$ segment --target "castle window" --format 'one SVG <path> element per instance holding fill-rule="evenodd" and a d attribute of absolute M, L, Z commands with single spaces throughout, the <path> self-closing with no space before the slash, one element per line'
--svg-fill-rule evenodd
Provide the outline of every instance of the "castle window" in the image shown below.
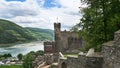
<path fill-rule="evenodd" d="M 67 65 L 64 61 L 62 64 L 62 68 L 67 68 Z"/>

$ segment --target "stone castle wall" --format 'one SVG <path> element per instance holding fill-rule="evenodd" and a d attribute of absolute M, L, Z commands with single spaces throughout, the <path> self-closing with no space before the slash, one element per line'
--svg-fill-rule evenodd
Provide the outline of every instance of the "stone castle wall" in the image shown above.
<path fill-rule="evenodd" d="M 102 68 L 103 62 L 103 57 L 86 57 L 86 59 L 85 68 Z"/>
<path fill-rule="evenodd" d="M 111 41 L 109 42 L 102 45 L 104 45 L 103 48 L 102 52 L 103 52 L 104 63 L 103 66 L 105 68 L 114 68 L 113 62 L 114 62 L 115 49 L 113 45 L 113 42 L 115 41 Z"/>
<path fill-rule="evenodd" d="M 54 53 L 55 51 L 55 43 L 51 41 L 48 41 L 44 42 L 44 52 L 47 53 Z"/>
<path fill-rule="evenodd" d="M 68 56 L 66 59 L 60 58 L 59 64 L 59 68 L 62 68 L 63 66 L 63 62 L 66 66 L 66 68 L 102 68 L 103 60 L 103 58 L 101 57 L 95 56 L 97 57 L 89 57 L 85 55 L 80 55 L 78 56 Z"/>
<path fill-rule="evenodd" d="M 103 57 L 104 61 L 103 68 L 120 68 L 120 30 L 116 32 L 115 33 L 114 40 L 103 44 Z"/>
<path fill-rule="evenodd" d="M 67 59 L 67 68 L 78 68 L 79 66 L 79 62 L 78 64 L 79 60 L 78 62 L 78 57 L 68 56 Z"/>
<path fill-rule="evenodd" d="M 82 37 L 79 38 L 76 32 L 65 31 L 61 31 L 61 24 L 59 23 L 54 23 L 55 35 L 55 46 L 57 50 L 57 52 L 68 53 L 73 53 L 71 52 L 75 53 L 76 52 L 77 54 L 78 50 L 77 52 L 78 48 L 83 48 L 84 46 Z"/>

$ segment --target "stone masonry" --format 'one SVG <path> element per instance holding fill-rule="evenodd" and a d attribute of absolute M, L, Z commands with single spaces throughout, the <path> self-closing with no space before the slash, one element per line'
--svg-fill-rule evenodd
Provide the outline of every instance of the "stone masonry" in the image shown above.
<path fill-rule="evenodd" d="M 59 68 L 63 68 L 63 64 L 66 65 L 66 68 L 102 68 L 103 60 L 103 58 L 101 54 L 99 53 L 94 53 L 91 55 L 85 56 L 88 55 L 84 53 L 82 54 L 78 54 L 78 56 L 70 55 L 66 57 L 68 58 L 62 57 L 60 57 L 59 60 Z"/>
<path fill-rule="evenodd" d="M 50 53 L 48 54 L 53 53 L 55 52 L 55 43 L 52 41 L 48 41 L 44 42 L 44 50 L 45 54 L 46 54 Z"/>
<path fill-rule="evenodd" d="M 61 24 L 59 23 L 54 23 L 54 30 L 55 34 L 54 32 L 55 36 L 55 46 L 56 52 L 69 53 L 78 53 L 78 51 L 79 53 L 78 48 L 83 48 L 84 46 L 84 42 L 81 36 L 80 38 L 79 38 L 76 32 L 67 31 L 65 30 L 66 31 L 61 31 Z"/>
<path fill-rule="evenodd" d="M 114 40 L 103 44 L 103 57 L 104 61 L 103 68 L 120 68 L 120 30 L 116 32 L 115 33 Z"/>

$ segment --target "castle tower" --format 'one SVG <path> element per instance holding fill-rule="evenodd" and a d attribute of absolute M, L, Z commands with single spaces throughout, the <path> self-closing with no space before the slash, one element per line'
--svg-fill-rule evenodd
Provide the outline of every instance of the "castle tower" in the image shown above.
<path fill-rule="evenodd" d="M 60 36 L 61 28 L 61 24 L 59 23 L 54 23 L 54 32 L 55 38 L 54 36 L 55 40 L 55 48 L 56 50 L 54 51 L 59 52 L 59 49 L 57 49 L 61 47 L 57 44 L 59 44 Z"/>
<path fill-rule="evenodd" d="M 61 27 L 61 23 L 54 23 L 54 29 L 55 41 L 57 41 L 60 37 Z"/>

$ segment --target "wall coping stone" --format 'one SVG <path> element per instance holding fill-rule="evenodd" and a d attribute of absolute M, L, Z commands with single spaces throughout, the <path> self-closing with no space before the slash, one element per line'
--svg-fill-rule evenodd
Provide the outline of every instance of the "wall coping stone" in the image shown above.
<path fill-rule="evenodd" d="M 100 52 L 96 52 L 90 56 L 85 56 L 88 57 L 103 57 L 103 54 Z"/>
<path fill-rule="evenodd" d="M 68 58 L 63 57 L 59 57 L 59 59 L 67 60 L 66 59 Z"/>
<path fill-rule="evenodd" d="M 78 56 L 72 55 L 68 55 L 67 58 L 69 57 L 72 58 L 78 58 Z"/>
<path fill-rule="evenodd" d="M 114 46 L 114 42 L 116 41 L 110 41 L 102 44 L 104 45 L 102 46 Z"/>
<path fill-rule="evenodd" d="M 115 34 L 118 33 L 120 33 L 120 30 L 119 30 L 115 32 Z"/>

